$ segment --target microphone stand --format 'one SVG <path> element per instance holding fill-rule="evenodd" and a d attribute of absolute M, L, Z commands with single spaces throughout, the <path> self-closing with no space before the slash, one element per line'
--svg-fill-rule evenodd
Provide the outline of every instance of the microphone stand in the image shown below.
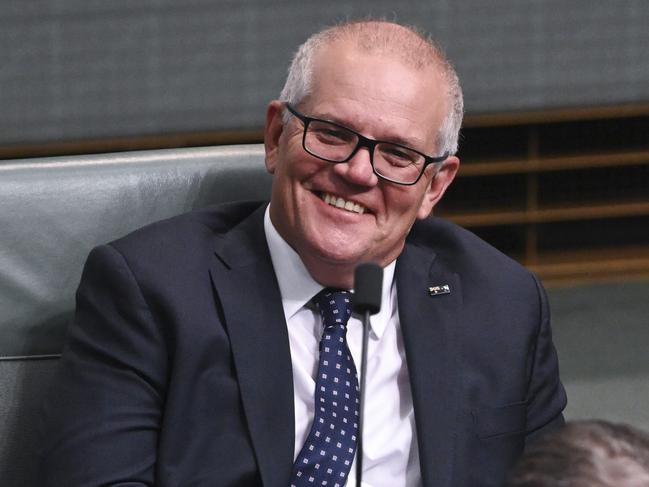
<path fill-rule="evenodd" d="M 363 327 L 362 342 L 360 384 L 360 398 L 358 424 L 357 454 L 356 459 L 356 486 L 361 487 L 362 478 L 363 448 L 363 426 L 365 398 L 367 361 L 367 355 L 370 321 L 370 311 L 366 310 L 362 319 Z"/>
<path fill-rule="evenodd" d="M 370 316 L 379 312 L 381 305 L 381 297 L 383 270 L 380 266 L 374 263 L 364 263 L 356 267 L 354 281 L 354 300 L 353 307 L 355 312 L 362 315 L 363 333 L 361 356 L 360 381 L 359 387 L 360 393 L 357 423 L 358 427 L 357 436 L 356 467 L 356 481 L 357 487 L 362 487 L 363 453 L 363 435 L 364 411 L 366 392 L 367 359 L 370 323 Z"/>

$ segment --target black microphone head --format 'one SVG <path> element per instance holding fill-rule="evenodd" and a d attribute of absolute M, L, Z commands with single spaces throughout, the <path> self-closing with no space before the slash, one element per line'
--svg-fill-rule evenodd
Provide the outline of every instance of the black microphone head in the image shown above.
<path fill-rule="evenodd" d="M 354 312 L 363 314 L 368 311 L 371 314 L 375 314 L 380 310 L 381 304 L 383 269 L 378 265 L 374 263 L 366 263 L 358 265 L 355 271 L 354 285 L 353 308 Z"/>

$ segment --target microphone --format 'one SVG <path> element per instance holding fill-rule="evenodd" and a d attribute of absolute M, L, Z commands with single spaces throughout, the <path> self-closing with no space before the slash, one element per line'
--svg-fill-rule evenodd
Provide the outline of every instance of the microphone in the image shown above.
<path fill-rule="evenodd" d="M 370 315 L 376 314 L 380 310 L 381 304 L 383 269 L 375 263 L 365 263 L 360 265 L 355 269 L 354 284 L 353 311 L 363 315 L 363 332 L 360 376 L 360 398 L 358 424 L 358 431 L 356 465 L 356 487 L 361 487 L 362 475 L 363 441 L 363 409 L 365 402 L 365 391 L 367 360 L 367 353 L 370 321 Z"/>
<path fill-rule="evenodd" d="M 355 271 L 353 305 L 353 311 L 360 314 L 368 312 L 372 315 L 377 313 L 380 309 L 381 305 L 382 281 L 383 269 L 378 265 L 374 263 L 366 263 L 358 265 Z"/>

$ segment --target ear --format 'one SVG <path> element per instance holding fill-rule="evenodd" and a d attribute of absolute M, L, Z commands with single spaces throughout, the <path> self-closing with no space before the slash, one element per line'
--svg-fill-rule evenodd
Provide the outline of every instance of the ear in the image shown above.
<path fill-rule="evenodd" d="M 270 174 L 274 174 L 278 162 L 279 140 L 284 128 L 284 124 L 282 119 L 283 109 L 283 103 L 278 100 L 274 100 L 269 104 L 267 109 L 264 133 L 265 157 L 265 163 L 267 170 Z"/>
<path fill-rule="evenodd" d="M 417 219 L 424 219 L 429 216 L 436 205 L 441 199 L 446 190 L 453 180 L 459 168 L 460 162 L 458 158 L 454 156 L 449 156 L 430 182 L 422 200 L 420 207 L 417 213 Z"/>

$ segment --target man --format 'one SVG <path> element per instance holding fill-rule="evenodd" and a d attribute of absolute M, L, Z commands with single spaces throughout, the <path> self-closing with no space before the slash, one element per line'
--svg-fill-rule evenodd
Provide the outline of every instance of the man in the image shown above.
<path fill-rule="evenodd" d="M 359 263 L 373 261 L 385 268 L 381 312 L 371 320 L 363 443 L 363 484 L 374 486 L 498 486 L 526 443 L 541 432 L 561 424 L 565 395 L 559 380 L 545 295 L 537 278 L 466 231 L 446 222 L 427 218 L 458 171 L 457 138 L 462 116 L 462 97 L 456 74 L 437 48 L 416 32 L 390 22 L 351 22 L 314 35 L 297 52 L 280 100 L 268 106 L 265 135 L 266 165 L 274 180 L 270 204 L 230 204 L 161 222 L 91 252 L 79 289 L 77 314 L 63 359 L 57 397 L 49 404 L 44 471 L 50 485 L 266 486 L 355 485 L 357 366 L 360 362 L 361 324 L 356 316 L 334 323 L 336 316 L 348 317 L 354 270 Z"/>
<path fill-rule="evenodd" d="M 578 487 L 649 487 L 649 435 L 645 432 L 627 425 L 598 420 L 568 422 L 566 426 L 546 436 L 527 450 L 512 473 L 509 487 L 559 487 L 563 486 Z"/>

